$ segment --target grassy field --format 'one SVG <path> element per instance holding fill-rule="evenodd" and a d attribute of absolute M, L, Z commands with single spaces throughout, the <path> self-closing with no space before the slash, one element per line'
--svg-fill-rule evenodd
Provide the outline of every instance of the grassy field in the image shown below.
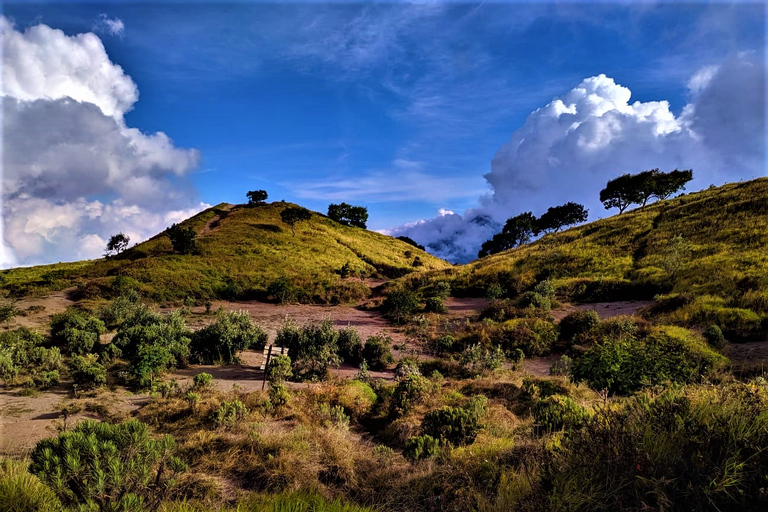
<path fill-rule="evenodd" d="M 200 300 L 216 298 L 237 299 L 266 298 L 268 286 L 280 279 L 297 301 L 322 303 L 341 302 L 359 298 L 369 290 L 354 276 L 397 277 L 413 271 L 447 268 L 449 264 L 397 239 L 362 229 L 341 225 L 318 213 L 313 213 L 310 221 L 297 224 L 294 236 L 289 226 L 281 222 L 280 213 L 289 203 L 273 203 L 255 207 L 221 204 L 200 213 L 181 224 L 194 228 L 197 233 L 197 252 L 189 255 L 174 254 L 169 237 L 160 234 L 113 258 L 6 270 L 0 273 L 0 284 L 14 297 L 48 293 L 77 285 L 79 298 L 108 297 L 119 291 L 112 289 L 127 286 L 136 287 L 152 300 L 163 301 L 191 298 Z M 340 271 L 345 264 L 351 275 L 343 280 Z"/>

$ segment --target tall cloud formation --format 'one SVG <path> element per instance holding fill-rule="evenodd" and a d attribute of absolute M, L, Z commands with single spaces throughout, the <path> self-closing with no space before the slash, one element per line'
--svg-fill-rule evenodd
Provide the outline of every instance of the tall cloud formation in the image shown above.
<path fill-rule="evenodd" d="M 493 193 L 481 198 L 479 206 L 460 215 L 442 212 L 438 218 L 418 221 L 390 230 L 391 235 L 408 235 L 437 255 L 453 262 L 466 262 L 475 258 L 481 243 L 497 232 L 508 217 L 528 210 L 540 215 L 550 206 L 576 201 L 586 205 L 595 219 L 604 211 L 597 194 L 608 180 L 621 174 L 657 168 L 667 171 L 676 168 L 694 168 L 694 179 L 689 189 L 765 175 L 765 70 L 762 61 L 750 54 L 741 54 L 718 66 L 707 66 L 694 75 L 688 83 L 690 101 L 677 116 L 666 101 L 630 102 L 632 91 L 604 75 L 587 78 L 569 92 L 530 114 L 525 122 L 497 152 L 485 177 Z"/>
<path fill-rule="evenodd" d="M 2 249 L 0 265 L 4 267 L 99 257 L 109 236 L 121 230 L 137 242 L 207 206 L 190 200 L 193 190 L 185 175 L 198 166 L 200 155 L 195 149 L 178 149 L 165 133 L 146 134 L 125 124 L 124 114 L 132 108 L 139 96 L 137 86 L 121 67 L 111 62 L 99 37 L 92 33 L 71 36 L 45 25 L 37 25 L 20 32 L 9 19 L 0 16 L 0 38 L 2 46 L 2 215 Z"/>

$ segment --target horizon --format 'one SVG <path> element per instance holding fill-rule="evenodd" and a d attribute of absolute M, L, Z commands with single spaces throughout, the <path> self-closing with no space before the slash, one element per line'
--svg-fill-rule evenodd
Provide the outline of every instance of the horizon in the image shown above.
<path fill-rule="evenodd" d="M 3 49 L 2 268 L 100 257 L 110 235 L 123 231 L 137 243 L 209 206 L 224 202 L 243 204 L 247 190 L 267 189 L 270 202 L 283 199 L 324 213 L 329 203 L 345 202 L 369 207 L 369 229 L 412 238 L 433 253 L 452 262 L 467 262 L 510 216 L 573 201 L 587 205 L 590 221 L 610 215 L 596 198 L 608 179 L 649 169 L 694 169 L 689 191 L 766 176 L 765 149 L 765 7 L 762 3 L 658 4 L 637 3 L 551 4 L 514 3 L 340 4 L 52 4 L 6 3 L 0 21 Z"/>

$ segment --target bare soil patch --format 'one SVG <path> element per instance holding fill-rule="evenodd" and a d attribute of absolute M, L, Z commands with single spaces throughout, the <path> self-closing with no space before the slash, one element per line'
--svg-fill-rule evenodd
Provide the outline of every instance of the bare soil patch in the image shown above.
<path fill-rule="evenodd" d="M 580 310 L 592 310 L 596 311 L 599 317 L 603 319 L 626 315 L 630 316 L 637 315 L 641 309 L 651 306 L 653 301 L 630 300 L 632 301 L 599 302 L 593 303 L 571 304 L 565 304 L 551 311 L 552 315 L 558 322 L 570 313 Z"/>
<path fill-rule="evenodd" d="M 35 328 L 47 328 L 53 315 L 64 311 L 69 307 L 76 303 L 68 297 L 75 288 L 70 288 L 65 290 L 59 291 L 43 297 L 34 297 L 21 299 L 15 302 L 16 307 L 20 310 L 22 314 L 15 317 L 3 326 L 4 330 L 15 329 L 20 327 Z"/>

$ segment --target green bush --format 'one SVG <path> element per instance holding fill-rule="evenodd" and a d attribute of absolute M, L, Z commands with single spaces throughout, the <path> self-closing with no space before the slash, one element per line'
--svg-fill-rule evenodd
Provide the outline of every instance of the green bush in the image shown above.
<path fill-rule="evenodd" d="M 63 346 L 69 346 L 70 342 L 80 341 L 84 341 L 86 345 L 89 343 L 91 348 L 86 351 L 81 350 L 75 353 L 80 355 L 91 352 L 94 344 L 97 343 L 100 335 L 106 332 L 106 327 L 100 319 L 77 310 L 73 308 L 70 308 L 65 311 L 54 315 L 51 321 L 51 337 L 54 343 Z M 86 333 L 91 333 L 91 336 L 81 335 L 75 333 L 79 331 Z M 80 350 L 78 343 L 74 343 L 74 348 Z"/>
<path fill-rule="evenodd" d="M 571 374 L 573 365 L 573 361 L 570 357 L 566 355 L 562 355 L 559 360 L 552 364 L 550 368 L 550 375 L 557 376 L 567 376 Z"/>
<path fill-rule="evenodd" d="M 580 310 L 567 314 L 559 323 L 559 336 L 560 340 L 570 343 L 574 341 L 578 336 L 589 332 L 599 324 L 600 319 L 596 311 L 592 310 Z"/>
<path fill-rule="evenodd" d="M 537 284 L 533 289 L 533 292 L 537 293 L 542 296 L 551 300 L 555 297 L 555 292 L 556 292 L 554 284 L 551 280 L 545 279 Z"/>
<path fill-rule="evenodd" d="M 447 312 L 447 309 L 443 302 L 443 299 L 440 297 L 428 297 L 425 302 L 425 312 L 430 312 L 434 313 L 443 314 Z"/>
<path fill-rule="evenodd" d="M 480 421 L 485 413 L 486 397 L 479 395 L 469 400 L 464 407 L 454 407 L 446 406 L 426 414 L 422 423 L 422 432 L 444 443 L 449 443 L 453 445 L 464 445 L 471 444 L 475 439 L 481 428 Z"/>
<path fill-rule="evenodd" d="M 362 357 L 367 363 L 370 369 L 375 370 L 384 370 L 394 362 L 391 350 L 392 340 L 388 336 L 380 335 L 378 336 L 372 336 L 367 339 L 362 352 Z"/>
<path fill-rule="evenodd" d="M 88 354 L 84 356 L 75 355 L 71 360 L 69 370 L 74 383 L 81 388 L 91 388 L 100 386 L 106 383 L 106 371 L 105 367 L 98 363 L 98 356 L 95 354 Z"/>
<path fill-rule="evenodd" d="M 90 331 L 82 330 L 74 328 L 67 328 L 62 331 L 61 336 L 65 341 L 65 346 L 68 353 L 72 355 L 83 355 L 93 353 L 95 348 L 99 343 L 97 333 Z"/>
<path fill-rule="evenodd" d="M 288 319 L 278 331 L 275 340 L 275 345 L 289 348 L 289 353 L 293 362 L 293 373 L 295 377 L 306 380 L 325 377 L 329 366 L 335 366 L 339 365 L 338 346 L 339 332 L 335 329 L 331 320 L 327 319 L 320 324 L 308 324 L 299 328 L 294 322 Z"/>
<path fill-rule="evenodd" d="M 193 379 L 193 387 L 196 389 L 203 389 L 207 388 L 211 386 L 213 381 L 213 377 L 210 373 L 202 372 L 203 373 L 196 374 Z"/>
<path fill-rule="evenodd" d="M 463 369 L 468 373 L 472 375 L 478 375 L 501 368 L 505 360 L 504 353 L 502 349 L 498 347 L 487 348 L 479 344 L 475 344 L 468 347 L 463 351 L 460 357 L 459 362 Z"/>
<path fill-rule="evenodd" d="M 595 345 L 573 362 L 572 377 L 575 383 L 586 382 L 591 388 L 599 390 L 606 389 L 612 394 L 628 394 L 638 390 L 647 385 L 655 385 L 670 381 L 676 383 L 684 383 L 695 382 L 715 368 L 723 365 L 727 360 L 712 349 L 692 332 L 679 327 L 664 326 L 656 328 L 644 337 L 636 339 L 618 340 L 607 338 L 602 342 Z"/>
<path fill-rule="evenodd" d="M 284 354 L 279 354 L 272 356 L 266 369 L 266 376 L 270 383 L 281 384 L 291 377 L 293 374 L 291 368 L 291 361 L 290 357 Z"/>
<path fill-rule="evenodd" d="M 394 373 L 395 380 L 399 380 L 411 375 L 422 375 L 418 365 L 418 361 L 414 359 L 410 358 L 402 358 L 397 364 L 395 368 Z"/>
<path fill-rule="evenodd" d="M 0 333 L 0 376 L 6 385 L 14 385 L 21 374 L 25 382 L 32 382 L 43 387 L 48 387 L 48 383 L 53 383 L 53 374 L 62 368 L 62 358 L 58 347 L 46 348 L 39 345 L 44 342 L 44 337 L 40 334 L 23 327 L 15 330 Z"/>
<path fill-rule="evenodd" d="M 176 446 L 172 437 L 168 436 L 156 440 L 151 438 L 146 425 L 136 420 L 131 420 L 121 424 L 87 421 L 78 424 L 75 429 L 38 442 L 31 454 L 30 472 L 51 488 L 64 505 L 85 510 L 116 511 L 131 511 L 154 510 L 169 494 L 177 483 L 177 475 L 187 468 L 176 455 Z"/>
<path fill-rule="evenodd" d="M 438 297 L 444 300 L 451 296 L 451 286 L 449 282 L 445 281 L 438 281 L 433 287 L 433 296 Z"/>
<path fill-rule="evenodd" d="M 287 277 L 279 277 L 269 284 L 266 291 L 268 296 L 277 303 L 282 304 L 287 304 L 295 302 L 298 300 L 299 291 Z"/>
<path fill-rule="evenodd" d="M 269 399 L 272 406 L 276 408 L 282 407 L 288 404 L 291 398 L 291 394 L 288 388 L 283 384 L 278 384 L 270 383 L 269 394 Z"/>
<path fill-rule="evenodd" d="M 410 461 L 414 461 L 426 459 L 434 457 L 438 455 L 440 450 L 440 441 L 427 434 L 425 434 L 409 438 L 406 442 L 403 453 L 403 456 Z"/>
<path fill-rule="evenodd" d="M 232 428 L 244 420 L 249 412 L 246 406 L 239 400 L 234 400 L 232 401 L 223 401 L 220 405 L 213 413 L 213 421 L 216 428 Z"/>
<path fill-rule="evenodd" d="M 429 391 L 430 387 L 429 381 L 420 375 L 410 374 L 399 380 L 392 393 L 390 405 L 390 417 L 397 417 L 401 416 L 412 410 L 415 405 L 422 401 Z"/>
<path fill-rule="evenodd" d="M 709 345 L 717 349 L 722 349 L 725 345 L 726 341 L 721 329 L 716 325 L 711 325 L 703 332 L 703 336 Z"/>
<path fill-rule="evenodd" d="M 415 311 L 419 308 L 419 299 L 415 293 L 406 289 L 398 289 L 390 292 L 387 296 L 383 304 L 383 310 L 385 314 L 394 321 L 399 323 L 411 317 Z"/>
<path fill-rule="evenodd" d="M 501 345 L 505 352 L 509 353 L 518 348 L 522 350 L 526 356 L 537 356 L 544 355 L 549 353 L 558 336 L 556 326 L 550 322 L 536 318 L 521 318 L 504 322 L 501 327 Z"/>
<path fill-rule="evenodd" d="M 189 347 L 191 358 L 203 364 L 230 364 L 239 361 L 239 353 L 248 348 L 262 350 L 267 343 L 268 335 L 263 329 L 253 323 L 247 312 L 231 312 L 220 313 L 215 322 L 193 333 Z"/>
<path fill-rule="evenodd" d="M 28 466 L 25 462 L 3 458 L 0 462 L 0 510 L 7 512 L 64 512 L 60 501 L 50 488 L 45 485 L 34 475 L 30 474 L 27 470 Z"/>
<path fill-rule="evenodd" d="M 536 292 L 531 291 L 523 294 L 517 301 L 516 305 L 520 308 L 530 308 L 548 310 L 551 308 L 551 299 Z"/>
<path fill-rule="evenodd" d="M 354 327 L 350 326 L 339 330 L 338 343 L 338 353 L 340 358 L 345 362 L 352 365 L 357 366 L 361 363 L 363 358 L 362 354 L 364 342 Z"/>
<path fill-rule="evenodd" d="M 536 424 L 536 428 L 538 432 L 551 432 L 565 429 L 567 430 L 580 428 L 589 417 L 588 412 L 581 406 L 568 397 L 560 395 L 551 395 L 537 401 L 532 408 L 533 417 Z"/>

